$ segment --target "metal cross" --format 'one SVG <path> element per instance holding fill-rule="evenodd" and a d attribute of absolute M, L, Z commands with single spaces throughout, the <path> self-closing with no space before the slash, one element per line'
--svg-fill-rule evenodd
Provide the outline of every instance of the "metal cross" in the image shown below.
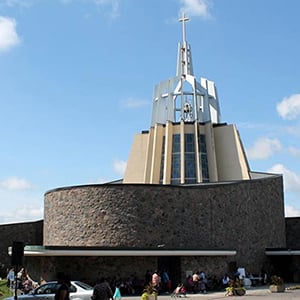
<path fill-rule="evenodd" d="M 187 41 L 186 40 L 186 36 L 185 23 L 185 22 L 190 20 L 189 19 L 189 18 L 185 16 L 184 12 L 183 11 L 182 16 L 179 20 L 181 23 L 182 21 L 182 32 L 183 42 Z"/>

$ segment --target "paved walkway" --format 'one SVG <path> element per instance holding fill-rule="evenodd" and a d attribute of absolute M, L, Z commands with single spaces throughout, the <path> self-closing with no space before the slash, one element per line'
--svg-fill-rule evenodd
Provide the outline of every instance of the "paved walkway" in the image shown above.
<path fill-rule="evenodd" d="M 241 297 L 237 296 L 231 297 L 225 296 L 225 292 L 209 292 L 206 294 L 188 294 L 186 298 L 183 297 L 173 298 L 169 295 L 159 295 L 157 300 L 180 300 L 178 299 L 185 300 L 183 299 L 190 300 L 201 300 L 228 299 L 263 300 L 283 299 L 284 300 L 300 300 L 300 289 L 286 289 L 286 291 L 282 293 L 270 293 L 268 286 L 262 287 L 254 287 L 247 290 L 245 295 Z M 140 297 L 128 297 L 124 296 L 126 297 L 122 297 L 122 300 L 140 300 Z M 292 285 L 295 286 L 297 285 Z"/>

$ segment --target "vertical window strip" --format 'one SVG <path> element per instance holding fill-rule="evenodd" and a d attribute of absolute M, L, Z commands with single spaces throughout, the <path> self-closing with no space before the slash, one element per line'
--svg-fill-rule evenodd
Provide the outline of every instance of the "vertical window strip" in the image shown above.
<path fill-rule="evenodd" d="M 162 146 L 161 155 L 160 173 L 160 181 L 159 181 L 161 185 L 163 182 L 164 167 L 165 155 L 165 136 L 163 136 Z"/>
<path fill-rule="evenodd" d="M 196 170 L 195 151 L 195 145 L 194 134 L 185 134 L 185 155 L 184 153 L 185 161 L 185 183 L 191 184 L 192 183 L 196 183 Z"/>
<path fill-rule="evenodd" d="M 202 176 L 202 181 L 205 182 L 209 182 L 209 176 L 208 165 L 207 152 L 205 135 L 204 134 L 200 134 L 198 139 L 200 144 L 199 146 L 200 152 L 200 157 Z"/>
<path fill-rule="evenodd" d="M 180 156 L 180 134 L 175 134 L 173 135 L 172 146 L 172 154 L 171 173 L 171 184 L 180 184 L 180 167 L 181 163 Z"/>

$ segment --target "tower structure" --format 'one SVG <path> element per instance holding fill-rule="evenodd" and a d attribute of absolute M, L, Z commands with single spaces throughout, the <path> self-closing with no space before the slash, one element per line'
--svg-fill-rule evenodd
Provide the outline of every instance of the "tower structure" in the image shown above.
<path fill-rule="evenodd" d="M 209 182 L 250 179 L 250 172 L 247 160 L 238 131 L 235 126 L 222 123 L 219 103 L 216 86 L 213 81 L 203 78 L 198 81 L 194 75 L 193 69 L 191 47 L 186 38 L 186 23 L 189 19 L 183 14 L 179 20 L 182 24 L 182 41 L 178 45 L 177 65 L 176 76 L 162 81 L 156 85 L 154 89 L 152 115 L 150 130 L 143 131 L 135 136 L 124 177 L 123 183 L 177 184 L 193 184 Z"/>

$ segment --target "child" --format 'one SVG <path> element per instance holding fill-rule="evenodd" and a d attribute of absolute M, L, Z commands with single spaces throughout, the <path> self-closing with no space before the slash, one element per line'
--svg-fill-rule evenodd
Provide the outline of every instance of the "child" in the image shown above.
<path fill-rule="evenodd" d="M 121 300 L 121 295 L 119 286 L 117 286 L 116 285 L 115 290 L 113 297 L 114 300 Z"/>

